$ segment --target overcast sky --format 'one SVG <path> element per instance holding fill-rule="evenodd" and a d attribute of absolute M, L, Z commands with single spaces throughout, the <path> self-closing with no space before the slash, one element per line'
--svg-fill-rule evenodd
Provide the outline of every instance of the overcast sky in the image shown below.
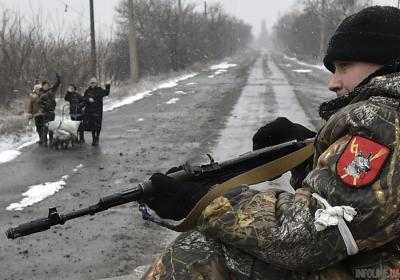
<path fill-rule="evenodd" d="M 89 29 L 89 0 L 0 0 L 1 7 L 16 9 L 20 10 L 27 19 L 31 18 L 40 11 L 47 16 L 49 28 L 62 26 L 66 27 L 70 24 L 79 22 Z M 215 2 L 221 2 L 227 11 L 243 19 L 254 26 L 254 33 L 258 33 L 261 22 L 264 18 L 266 20 L 268 27 L 271 27 L 279 15 L 295 5 L 299 1 L 293 0 L 206 0 L 210 3 Z M 95 9 L 96 27 L 97 31 L 104 32 L 109 32 L 115 24 L 115 15 L 114 8 L 121 0 L 94 0 Z M 397 1 L 391 0 L 374 0 L 373 4 L 397 4 Z M 183 2 L 187 2 L 196 3 L 201 8 L 205 0 L 183 0 Z"/>

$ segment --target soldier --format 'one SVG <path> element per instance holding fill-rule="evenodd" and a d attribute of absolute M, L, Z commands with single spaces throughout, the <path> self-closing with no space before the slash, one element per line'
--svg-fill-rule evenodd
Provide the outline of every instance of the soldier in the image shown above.
<path fill-rule="evenodd" d="M 347 18 L 341 23 L 330 41 L 324 61 L 325 66 L 333 73 L 328 86 L 339 97 L 320 106 L 320 115 L 327 122 L 318 133 L 315 143 L 315 151 L 313 167 L 302 172 L 307 175 L 304 180 L 298 179 L 291 181 L 300 182 L 294 194 L 270 190 L 261 192 L 241 187 L 214 200 L 203 212 L 197 223 L 197 231 L 183 233 L 153 265 L 143 278 L 148 279 L 350 279 L 366 277 L 399 279 L 400 262 L 399 236 L 400 228 L 400 114 L 400 73 L 400 10 L 393 7 L 374 6 L 365 9 Z M 192 189 L 163 174 L 154 174 L 151 179 L 158 193 L 145 202 L 163 218 L 182 219 L 200 198 L 205 190 Z M 287 122 L 288 135 L 278 135 L 285 128 L 273 122 L 259 131 L 253 139 L 257 148 L 304 136 L 311 132 L 281 118 L 281 124 Z M 295 131 L 295 135 L 290 138 L 290 131 Z M 341 231 L 347 226 L 349 231 Z"/>
<path fill-rule="evenodd" d="M 64 99 L 68 102 L 70 103 L 70 114 L 71 120 L 77 121 L 81 121 L 81 123 L 78 129 L 79 137 L 79 143 L 83 143 L 85 142 L 84 138 L 84 134 L 83 117 L 83 110 L 85 105 L 83 96 L 79 93 L 78 94 L 77 89 L 74 84 L 70 84 L 67 89 L 67 92 Z"/>
<path fill-rule="evenodd" d="M 99 140 L 102 124 L 103 106 L 103 98 L 109 95 L 110 91 L 110 83 L 106 83 L 105 89 L 98 86 L 97 78 L 92 78 L 89 83 L 89 88 L 84 92 L 85 108 L 84 122 L 85 130 L 92 131 L 92 145 L 97 147 Z"/>

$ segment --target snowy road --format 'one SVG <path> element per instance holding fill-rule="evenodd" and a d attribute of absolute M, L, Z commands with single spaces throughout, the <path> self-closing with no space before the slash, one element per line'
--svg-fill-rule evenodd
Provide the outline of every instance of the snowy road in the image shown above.
<path fill-rule="evenodd" d="M 136 100 L 121 100 L 122 105 L 114 108 L 105 114 L 104 131 L 100 148 L 85 147 L 65 152 L 49 151 L 34 146 L 30 147 L 13 161 L 0 165 L 1 184 L 0 189 L 0 230 L 46 215 L 47 207 L 58 206 L 61 212 L 95 203 L 99 197 L 138 183 L 156 171 L 163 171 L 188 159 L 195 159 L 201 154 L 212 152 L 217 159 L 224 159 L 249 151 L 251 147 L 251 137 L 260 126 L 282 114 L 299 118 L 301 122 L 311 128 L 318 125 L 315 104 L 330 97 L 322 81 L 327 75 L 312 66 L 306 71 L 291 71 L 307 68 L 281 56 L 259 56 L 254 64 L 250 54 L 222 64 L 217 68 L 209 68 L 191 77 L 144 94 L 143 98 Z M 13 241 L 7 240 L 0 234 L 0 268 L 2 279 L 96 279 L 129 274 L 151 262 L 154 255 L 162 250 L 175 234 L 153 225 L 142 222 L 134 204 L 115 208 L 95 216 L 69 222 L 64 226 L 57 226 L 52 230 Z M 13 203 L 22 203 L 22 193 L 26 192 L 28 186 L 37 186 L 45 182 L 58 181 L 66 175 L 63 188 L 44 199 L 18 211 L 16 207 L 6 210 Z M 83 167 L 75 171 L 77 166 Z"/>

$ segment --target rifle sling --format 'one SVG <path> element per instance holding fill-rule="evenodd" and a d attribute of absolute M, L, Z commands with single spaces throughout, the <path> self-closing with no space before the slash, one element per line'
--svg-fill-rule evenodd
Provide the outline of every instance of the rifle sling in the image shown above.
<path fill-rule="evenodd" d="M 198 220 L 204 210 L 212 201 L 239 186 L 244 185 L 254 185 L 263 182 L 281 175 L 291 170 L 302 163 L 314 154 L 314 147 L 312 143 L 305 145 L 305 147 L 273 161 L 260 166 L 241 174 L 224 182 L 221 184 L 214 185 L 208 193 L 202 197 L 184 220 L 179 224 L 170 228 L 178 232 L 184 232 L 195 228 Z"/>

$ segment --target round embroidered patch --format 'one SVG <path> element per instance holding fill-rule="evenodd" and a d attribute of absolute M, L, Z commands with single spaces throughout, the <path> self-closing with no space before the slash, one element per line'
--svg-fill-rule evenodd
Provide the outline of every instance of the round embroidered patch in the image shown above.
<path fill-rule="evenodd" d="M 390 153 L 390 149 L 383 145 L 366 138 L 359 136 L 354 136 L 349 142 L 340 157 L 336 165 L 336 172 L 341 179 L 346 185 L 357 188 L 371 184 L 380 173 Z"/>

